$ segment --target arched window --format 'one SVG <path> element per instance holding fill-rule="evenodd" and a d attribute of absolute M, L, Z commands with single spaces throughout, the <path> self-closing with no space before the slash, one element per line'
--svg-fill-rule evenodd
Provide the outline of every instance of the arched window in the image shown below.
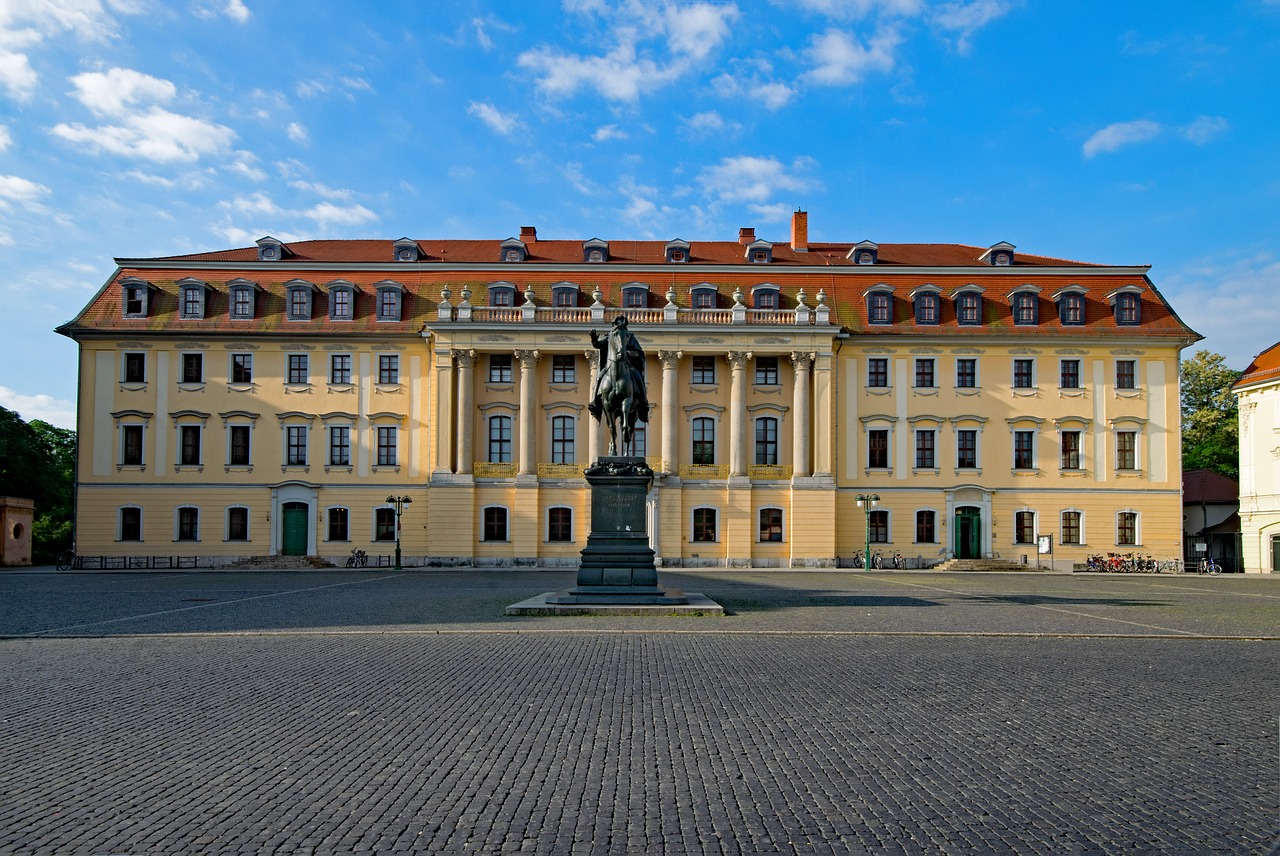
<path fill-rule="evenodd" d="M 783 513 L 781 508 L 761 508 L 759 514 L 759 542 L 783 542 Z"/>
<path fill-rule="evenodd" d="M 572 526 L 572 509 L 567 507 L 553 507 L 548 510 L 548 533 L 547 538 L 548 542 L 565 543 L 573 541 Z"/>
<path fill-rule="evenodd" d="M 717 509 L 703 507 L 693 509 L 692 541 L 697 542 L 717 542 Z"/>
<path fill-rule="evenodd" d="M 483 509 L 483 527 L 482 540 L 488 542 L 499 542 L 509 540 L 508 531 L 508 511 L 505 507 L 497 506 L 493 506 Z"/>

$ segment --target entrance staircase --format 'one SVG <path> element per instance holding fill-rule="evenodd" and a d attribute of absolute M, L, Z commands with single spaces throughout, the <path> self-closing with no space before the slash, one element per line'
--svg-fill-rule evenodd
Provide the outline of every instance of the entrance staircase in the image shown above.
<path fill-rule="evenodd" d="M 959 559 L 953 558 L 931 568 L 935 572 L 1007 572 L 1014 571 L 1025 572 L 1038 570 L 1034 562 L 1024 566 L 1020 561 L 1005 559 Z"/>

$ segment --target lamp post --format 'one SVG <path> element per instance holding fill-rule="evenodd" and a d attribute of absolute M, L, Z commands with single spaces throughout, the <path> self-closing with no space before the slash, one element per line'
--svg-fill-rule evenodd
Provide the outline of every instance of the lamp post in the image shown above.
<path fill-rule="evenodd" d="M 870 536 L 870 515 L 874 506 L 879 502 L 880 498 L 878 494 L 859 494 L 856 498 L 858 507 L 863 508 L 865 515 L 865 530 L 866 536 L 864 560 L 864 568 L 871 569 Z"/>
<path fill-rule="evenodd" d="M 400 541 L 401 517 L 404 506 L 412 503 L 412 499 L 407 496 L 388 496 L 386 502 L 394 504 L 396 516 L 396 530 L 395 563 L 394 570 L 402 570 L 401 559 L 401 546 Z"/>

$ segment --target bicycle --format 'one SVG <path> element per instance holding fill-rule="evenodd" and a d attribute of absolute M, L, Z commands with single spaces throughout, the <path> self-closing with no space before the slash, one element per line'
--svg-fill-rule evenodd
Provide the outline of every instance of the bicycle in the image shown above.
<path fill-rule="evenodd" d="M 1169 573 L 1180 574 L 1184 572 L 1184 566 L 1182 560 L 1176 559 L 1167 559 L 1159 562 L 1158 565 L 1157 573 Z"/>
<path fill-rule="evenodd" d="M 892 558 L 892 567 L 897 570 L 905 569 L 905 558 L 900 552 L 896 551 Z"/>
<path fill-rule="evenodd" d="M 862 569 L 865 563 L 864 556 L 862 552 L 854 554 L 853 561 L 853 567 L 857 569 Z"/>
<path fill-rule="evenodd" d="M 363 568 L 368 566 L 368 559 L 365 550 L 353 549 L 351 555 L 346 561 L 346 568 Z"/>
<path fill-rule="evenodd" d="M 59 554 L 56 560 L 56 567 L 58 571 L 64 571 L 81 568 L 83 559 L 75 554 L 73 550 L 66 550 Z"/>
<path fill-rule="evenodd" d="M 1218 575 L 1222 573 L 1222 566 L 1209 556 L 1200 561 L 1197 567 L 1197 573 L 1212 575 Z"/>
<path fill-rule="evenodd" d="M 876 551 L 872 556 L 872 567 L 875 569 L 882 569 L 884 562 L 882 554 L 880 551 Z"/>

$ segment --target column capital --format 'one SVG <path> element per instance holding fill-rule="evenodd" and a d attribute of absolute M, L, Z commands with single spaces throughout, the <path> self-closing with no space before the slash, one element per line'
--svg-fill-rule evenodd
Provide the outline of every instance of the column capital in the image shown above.
<path fill-rule="evenodd" d="M 585 351 L 583 353 L 589 367 L 592 371 L 598 370 L 600 359 L 600 352 L 593 348 Z"/>
<path fill-rule="evenodd" d="M 795 370 L 807 371 L 816 359 L 816 353 L 808 352 L 792 352 L 789 356 Z"/>
<path fill-rule="evenodd" d="M 748 351 L 730 351 L 725 355 L 732 369 L 736 370 L 745 369 L 754 355 Z"/>
<path fill-rule="evenodd" d="M 514 355 L 521 364 L 522 368 L 532 369 L 536 364 L 540 357 L 539 350 L 519 349 L 514 351 Z"/>
<path fill-rule="evenodd" d="M 452 356 L 460 368 L 472 369 L 478 356 L 476 350 L 472 349 L 456 349 L 452 351 Z"/>
<path fill-rule="evenodd" d="M 678 368 L 679 361 L 683 356 L 683 352 L 678 350 L 659 350 L 657 354 L 659 361 L 664 369 L 674 369 Z"/>

